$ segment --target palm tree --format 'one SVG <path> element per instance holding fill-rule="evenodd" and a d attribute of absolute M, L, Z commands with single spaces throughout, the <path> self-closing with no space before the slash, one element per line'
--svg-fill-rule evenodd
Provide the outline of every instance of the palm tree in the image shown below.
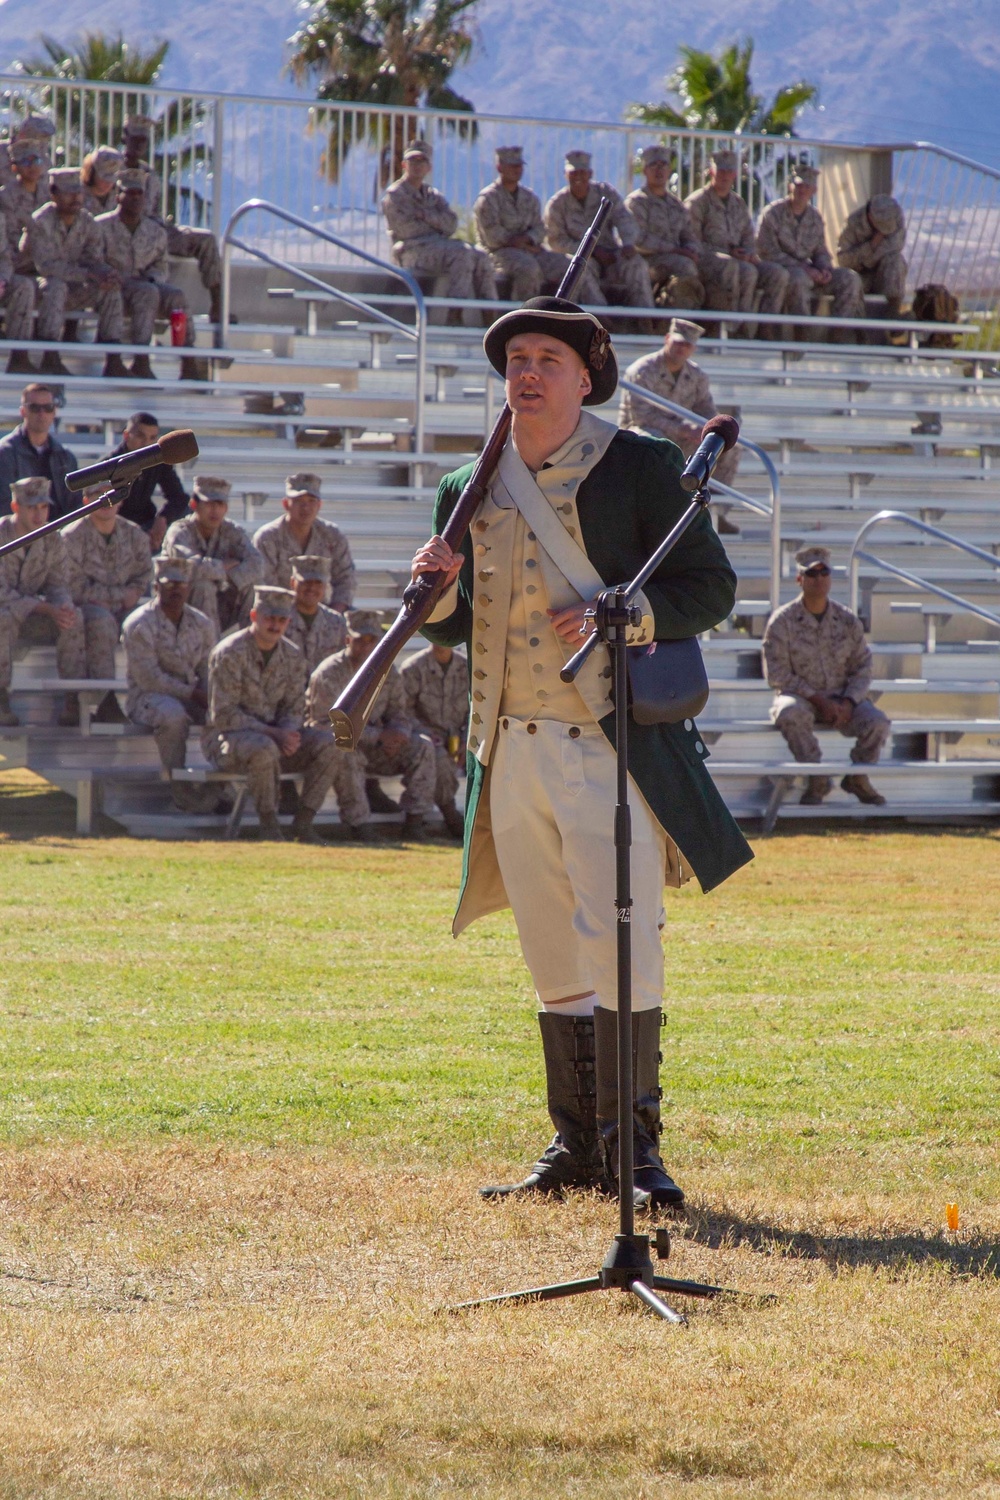
<path fill-rule="evenodd" d="M 296 81 L 319 80 L 317 96 L 319 100 L 470 112 L 475 107 L 451 88 L 449 80 L 455 69 L 470 55 L 474 41 L 466 17 L 479 0 L 315 0 L 306 23 L 289 39 L 293 52 L 289 68 Z M 400 174 L 403 149 L 417 134 L 417 118 L 369 116 L 367 130 L 360 117 L 347 113 L 333 117 L 323 166 L 331 180 L 337 179 L 342 161 L 358 136 L 366 135 L 382 148 L 382 181 Z M 474 135 L 474 121 L 456 125 L 462 135 Z"/>
<path fill-rule="evenodd" d="M 128 92 L 129 86 L 137 90 L 157 83 L 171 43 L 162 40 L 146 51 L 127 42 L 121 33 L 114 38 L 99 32 L 87 32 L 69 46 L 45 34 L 39 38 L 44 54 L 14 63 L 13 68 L 28 79 L 91 82 L 125 86 L 125 92 L 108 94 L 95 89 L 41 89 L 43 104 L 54 111 L 63 149 L 71 155 L 82 155 L 102 144 L 119 142 L 127 115 L 149 112 L 150 103 L 148 95 Z M 157 117 L 157 148 L 152 165 L 163 173 L 167 142 L 175 142 L 169 154 L 171 164 L 182 166 L 194 163 L 211 172 L 211 150 L 206 144 L 188 139 L 204 118 L 204 109 L 192 100 L 172 99 Z M 168 211 L 189 221 L 204 209 L 204 199 L 196 192 L 180 191 L 168 181 Z"/>
<path fill-rule="evenodd" d="M 703 129 L 729 134 L 755 134 L 794 137 L 794 124 L 803 109 L 818 98 L 817 86 L 803 81 L 781 87 L 768 104 L 753 91 L 750 73 L 754 50 L 754 40 L 747 38 L 724 47 L 718 58 L 707 52 L 685 46 L 680 47 L 681 61 L 665 81 L 667 90 L 679 97 L 682 109 L 675 109 L 667 102 L 629 106 L 627 118 L 640 123 L 684 129 Z"/>

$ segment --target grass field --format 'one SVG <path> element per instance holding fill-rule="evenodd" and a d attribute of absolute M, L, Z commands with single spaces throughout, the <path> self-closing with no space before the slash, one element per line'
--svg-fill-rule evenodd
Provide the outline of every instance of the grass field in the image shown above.
<path fill-rule="evenodd" d="M 547 1135 L 534 1007 L 509 918 L 491 918 L 455 944 L 447 934 L 459 856 L 447 849 L 170 845 L 61 836 L 58 805 L 40 798 L 31 811 L 42 836 L 0 842 L 5 911 L 0 972 L 0 1498 L 11 1500 L 370 1496 L 629 1497 L 995 1496 L 1000 1490 L 998 1039 L 1000 839 L 984 833 L 819 833 L 762 840 L 755 863 L 707 899 L 689 888 L 668 900 L 665 1158 L 690 1195 L 691 1215 L 675 1232 L 669 1272 L 778 1294 L 776 1306 L 688 1304 L 690 1327 L 672 1330 L 617 1294 L 452 1317 L 435 1311 L 448 1301 L 596 1270 L 616 1225 L 614 1206 L 582 1195 L 566 1203 L 480 1205 L 475 1185 L 528 1163 Z M 10 802 L 6 827 L 22 834 L 32 821 Z M 960 1231 L 944 1229 L 945 1202 L 960 1203 Z"/>

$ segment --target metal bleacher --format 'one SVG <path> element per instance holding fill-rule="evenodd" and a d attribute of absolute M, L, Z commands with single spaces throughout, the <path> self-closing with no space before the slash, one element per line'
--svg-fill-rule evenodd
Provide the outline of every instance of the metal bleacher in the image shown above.
<path fill-rule="evenodd" d="M 60 435 L 83 464 L 102 455 L 131 409 L 153 407 L 164 429 L 190 425 L 198 435 L 202 472 L 222 471 L 233 483 L 231 516 L 251 530 L 280 513 L 281 480 L 293 468 L 309 467 L 323 475 L 324 515 L 346 531 L 359 569 L 359 602 L 389 611 L 397 607 L 414 548 L 426 535 L 439 476 L 477 452 L 501 396 L 488 377 L 478 328 L 429 324 L 423 453 L 412 450 L 415 410 L 412 341 L 344 312 L 335 301 L 308 314 L 303 299 L 278 298 L 244 306 L 239 265 L 234 268 L 234 323 L 220 350 L 214 328 L 199 320 L 197 352 L 209 360 L 209 381 L 179 381 L 175 351 L 159 343 L 153 350 L 154 382 L 101 380 L 102 350 L 93 344 L 62 346 L 71 375 L 61 383 Z M 770 456 L 781 481 L 782 603 L 795 594 L 793 552 L 807 539 L 830 545 L 837 561 L 835 596 L 848 601 L 847 556 L 861 525 L 884 508 L 912 513 L 993 555 L 999 542 L 1000 473 L 990 462 L 1000 443 L 1000 386 L 987 359 L 974 364 L 967 352 L 817 343 L 752 342 L 713 336 L 698 351 L 721 409 L 738 413 L 746 434 Z M 889 800 L 884 808 L 866 808 L 838 788 L 819 809 L 798 805 L 802 773 L 767 720 L 771 694 L 762 676 L 760 640 L 770 603 L 772 542 L 769 518 L 736 502 L 729 513 L 741 529 L 726 542 L 739 575 L 739 600 L 731 620 L 703 641 L 713 693 L 700 729 L 712 753 L 708 765 L 736 815 L 770 827 L 779 818 L 821 817 L 978 820 L 1000 814 L 1000 629 L 861 563 L 861 606 L 872 627 L 876 699 L 893 719 L 893 737 L 874 778 Z M 25 725 L 0 739 L 5 765 L 27 765 L 77 797 L 79 828 L 88 832 L 98 805 L 137 835 L 182 836 L 223 828 L 224 816 L 185 816 L 173 809 L 149 735 L 86 722 L 81 730 L 51 729 L 58 701 L 52 653 L 38 648 L 17 665 L 11 698 Z M 1000 585 L 994 568 L 896 524 L 878 534 L 878 556 L 988 609 L 1000 608 Z M 770 489 L 762 466 L 746 456 L 736 484 L 766 510 Z M 1 376 L 0 423 L 14 426 L 21 378 Z M 617 335 L 621 368 L 656 345 L 648 336 Z M 846 741 L 827 733 L 825 757 L 838 777 L 848 769 Z M 194 736 L 188 764 L 204 765 Z"/>

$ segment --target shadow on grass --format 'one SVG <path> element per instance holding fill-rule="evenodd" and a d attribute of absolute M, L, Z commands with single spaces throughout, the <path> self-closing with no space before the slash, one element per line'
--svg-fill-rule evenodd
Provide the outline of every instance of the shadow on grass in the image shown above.
<path fill-rule="evenodd" d="M 746 1248 L 766 1254 L 822 1261 L 831 1269 L 870 1267 L 904 1271 L 920 1265 L 937 1264 L 955 1275 L 1000 1278 L 1000 1244 L 994 1239 L 975 1235 L 955 1240 L 942 1234 L 928 1235 L 919 1231 L 863 1235 L 826 1235 L 802 1231 L 789 1231 L 762 1218 L 720 1210 L 695 1208 L 688 1205 L 687 1239 L 710 1248 Z"/>

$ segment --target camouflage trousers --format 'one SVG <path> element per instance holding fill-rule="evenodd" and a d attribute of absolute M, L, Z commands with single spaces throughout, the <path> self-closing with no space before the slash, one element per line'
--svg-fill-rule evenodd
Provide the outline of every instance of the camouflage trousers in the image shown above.
<path fill-rule="evenodd" d="M 672 422 L 668 413 L 662 412 L 655 428 L 657 435 L 663 435 L 679 447 L 685 459 L 690 458 L 696 450 L 701 440 L 701 428 L 677 419 L 676 424 Z M 713 477 L 725 484 L 733 486 L 737 473 L 740 456 L 738 448 L 734 447 L 722 454 L 716 465 Z"/>
<path fill-rule="evenodd" d="M 120 636 L 120 625 L 128 611 L 116 613 L 106 607 L 91 603 L 85 603 L 77 607 L 83 616 L 85 670 L 78 675 L 87 677 L 109 679 L 115 677 L 115 655 Z"/>
<path fill-rule="evenodd" d="M 346 773 L 342 783 L 335 788 L 342 820 L 355 827 L 369 821 L 371 813 L 365 789 L 365 777 L 401 776 L 404 789 L 400 804 L 404 811 L 415 816 L 425 816 L 436 803 L 436 772 L 434 748 L 429 741 L 413 733 L 400 752 L 389 755 L 377 745 L 363 745 L 355 752 L 340 752 L 346 764 Z"/>
<path fill-rule="evenodd" d="M 665 306 L 690 310 L 700 309 L 705 303 L 705 286 L 700 276 L 697 263 L 687 256 L 676 253 L 649 257 L 646 263 L 652 284 L 656 289 L 658 303 Z"/>
<path fill-rule="evenodd" d="M 863 315 L 864 308 L 861 281 L 857 273 L 845 268 L 837 268 L 832 271 L 832 280 L 824 287 L 816 287 L 805 268 L 795 267 L 788 270 L 789 279 L 786 294 L 784 311 L 795 316 L 808 316 L 813 309 L 814 303 L 823 294 L 832 295 L 831 317 L 857 317 Z"/>
<path fill-rule="evenodd" d="M 31 277 L 20 275 L 12 275 L 0 298 L 0 306 L 4 314 L 4 338 L 11 340 L 20 340 L 30 338 L 32 319 L 35 303 L 35 284 Z"/>
<path fill-rule="evenodd" d="M 510 299 L 516 302 L 522 302 L 539 295 L 545 282 L 559 284 L 569 264 L 569 258 L 557 252 L 541 249 L 537 253 L 523 249 L 505 249 L 491 252 L 490 258 L 496 274 L 511 279 Z"/>
<path fill-rule="evenodd" d="M 19 657 L 32 645 L 56 645 L 57 674 L 62 678 L 80 678 L 85 676 L 84 622 L 80 610 L 75 610 L 75 622 L 68 630 L 61 630 L 50 616 L 39 614 L 31 614 L 21 623 L 11 611 L 0 609 L 0 690 L 10 687 L 15 656 Z"/>
<path fill-rule="evenodd" d="M 299 806 L 314 812 L 319 810 L 334 778 L 338 757 L 345 757 L 349 753 L 338 750 L 329 731 L 307 728 L 302 730 L 300 749 L 292 755 L 282 755 L 276 743 L 268 735 L 256 730 L 235 730 L 203 736 L 203 746 L 207 758 L 219 770 L 244 774 L 259 817 L 266 818 L 277 816 L 280 774 L 291 772 L 305 775 Z"/>
<path fill-rule="evenodd" d="M 907 263 L 900 253 L 886 255 L 875 267 L 859 272 L 864 293 L 883 296 L 900 301 L 905 296 L 906 285 Z"/>
<path fill-rule="evenodd" d="M 445 296 L 458 299 L 496 300 L 497 294 L 493 266 L 488 254 L 461 241 L 443 237 L 405 244 L 396 257 L 402 267 L 419 273 L 447 278 Z"/>
<path fill-rule="evenodd" d="M 459 779 L 458 768 L 453 757 L 449 754 L 446 745 L 434 746 L 435 784 L 433 798 L 435 804 L 439 809 L 454 806 L 459 787 Z"/>
<path fill-rule="evenodd" d="M 162 765 L 168 771 L 183 767 L 186 761 L 188 733 L 193 724 L 204 723 L 204 712 L 189 703 L 165 693 L 142 693 L 132 689 L 126 701 L 126 712 L 132 723 L 152 729 Z"/>
<path fill-rule="evenodd" d="M 103 343 L 121 343 L 123 327 L 123 302 L 120 287 L 101 287 L 94 276 L 79 276 L 70 281 L 60 277 L 44 277 L 39 280 L 38 313 L 36 324 L 36 338 L 41 341 L 61 341 L 63 334 L 63 326 L 68 312 L 92 309 L 98 314 L 97 340 Z"/>
<path fill-rule="evenodd" d="M 599 305 L 611 304 L 638 307 L 650 307 L 653 301 L 653 292 L 649 270 L 641 255 L 637 254 L 627 257 L 618 253 L 610 266 L 601 268 L 592 260 L 587 268 L 587 274 L 581 284 L 587 284 L 587 279 L 593 272 L 593 283 L 598 295 L 591 297 L 583 297 L 578 294 L 577 301 L 592 301 Z"/>
<path fill-rule="evenodd" d="M 136 344 L 151 344 L 156 317 L 168 318 L 173 310 L 187 311 L 186 297 L 179 288 L 138 278 L 131 278 L 122 283 L 122 295 L 125 315 L 131 320 L 131 334 L 127 341 Z M 194 328 L 192 319 L 188 316 L 185 343 L 188 347 L 194 344 Z"/>
<path fill-rule="evenodd" d="M 253 592 L 252 586 L 240 591 L 229 584 L 221 588 L 212 575 L 213 570 L 198 568 L 196 563 L 188 602 L 211 619 L 221 634 L 249 619 L 249 610 L 252 604 Z"/>
<path fill-rule="evenodd" d="M 164 227 L 167 233 L 168 253 L 174 257 L 197 260 L 201 282 L 210 292 L 221 285 L 221 261 L 217 241 L 210 231 L 179 226 L 167 223 Z"/>
<path fill-rule="evenodd" d="M 805 763 L 820 763 L 822 758 L 822 751 L 814 730 L 818 717 L 813 706 L 807 699 L 794 695 L 778 694 L 771 707 L 771 720 L 786 740 L 794 760 Z M 856 705 L 849 721 L 839 733 L 856 741 L 850 752 L 851 760 L 858 764 L 874 764 L 891 731 L 891 721 L 866 698 Z"/>

